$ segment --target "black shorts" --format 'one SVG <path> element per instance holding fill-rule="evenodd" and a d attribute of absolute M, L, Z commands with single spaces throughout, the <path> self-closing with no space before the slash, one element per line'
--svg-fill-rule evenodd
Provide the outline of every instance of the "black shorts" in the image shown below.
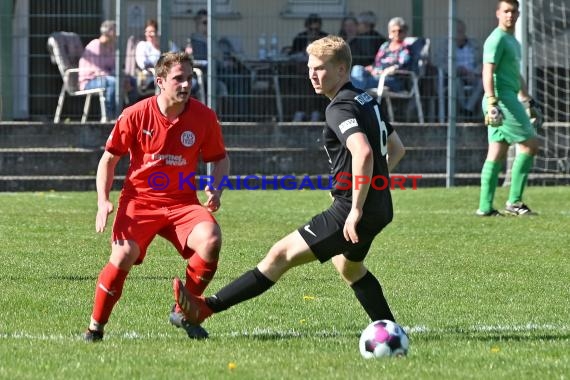
<path fill-rule="evenodd" d="M 333 203 L 330 208 L 315 216 L 307 223 L 297 229 L 319 261 L 323 263 L 327 261 L 338 254 L 342 254 L 351 261 L 358 262 L 363 261 L 368 253 L 373 240 L 392 219 L 392 210 L 384 216 L 376 214 L 372 215 L 365 213 L 357 225 L 356 229 L 359 237 L 359 242 L 355 244 L 345 239 L 343 233 L 344 224 L 351 208 L 351 203 L 337 199 Z"/>

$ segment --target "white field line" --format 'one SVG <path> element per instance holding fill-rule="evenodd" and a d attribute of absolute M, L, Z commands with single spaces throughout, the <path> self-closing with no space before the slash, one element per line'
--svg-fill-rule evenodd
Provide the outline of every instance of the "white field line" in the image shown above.
<path fill-rule="evenodd" d="M 436 334 L 479 333 L 524 333 L 540 331 L 560 332 L 565 331 L 570 331 L 570 325 L 540 324 L 529 323 L 524 325 L 475 325 L 465 328 L 431 328 L 423 325 L 413 326 L 404 326 L 404 330 L 411 335 Z M 244 330 L 231 332 L 222 334 L 216 334 L 215 331 L 211 331 L 212 337 L 253 337 L 297 338 L 310 336 L 319 337 L 324 337 L 355 336 L 354 332 L 334 330 L 317 331 L 309 334 L 292 329 L 288 330 L 262 329 L 255 329 L 251 331 Z M 32 334 L 23 331 L 10 333 L 0 332 L 0 340 L 26 340 L 49 341 L 73 341 L 82 340 L 82 334 Z M 141 333 L 133 331 L 120 334 L 116 334 L 111 331 L 106 334 L 106 338 L 125 340 L 154 340 L 169 339 L 180 337 L 183 332 L 178 330 L 172 330 L 172 332 L 166 333 L 149 332 Z"/>

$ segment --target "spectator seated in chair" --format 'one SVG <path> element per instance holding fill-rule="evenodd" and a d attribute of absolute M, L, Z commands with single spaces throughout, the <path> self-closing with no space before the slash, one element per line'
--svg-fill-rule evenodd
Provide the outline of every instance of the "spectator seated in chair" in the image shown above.
<path fill-rule="evenodd" d="M 220 107 L 219 116 L 224 118 L 226 121 L 231 119 L 242 120 L 250 113 L 249 101 L 248 97 L 251 91 L 250 78 L 250 74 L 242 59 L 243 51 L 239 38 L 226 36 L 221 36 L 218 41 L 216 54 L 216 72 L 218 80 L 216 82 L 216 92 L 220 100 Z M 206 63 L 208 50 L 207 48 L 208 16 L 207 10 L 200 9 L 194 18 L 195 26 L 195 30 L 189 39 L 189 46 L 187 46 L 186 52 L 192 54 L 196 66 L 200 68 L 206 75 L 208 69 L 207 65 L 202 67 L 200 63 Z"/>
<path fill-rule="evenodd" d="M 158 25 L 157 21 L 153 19 L 149 19 L 146 23 L 144 32 L 145 40 L 140 41 L 136 44 L 135 55 L 138 88 L 143 92 L 149 91 L 154 93 L 154 67 L 162 52 L 160 48 L 160 40 L 158 30 Z M 179 51 L 179 49 L 175 44 L 171 42 L 169 48 L 171 52 Z"/>
<path fill-rule="evenodd" d="M 115 105 L 115 96 L 116 78 L 115 67 L 116 31 L 116 25 L 114 21 L 110 20 L 105 20 L 100 27 L 101 36 L 88 43 L 79 61 L 79 81 L 81 90 L 86 90 L 94 88 L 105 88 L 105 105 L 107 117 L 114 120 L 118 115 Z M 125 91 L 128 95 L 128 104 L 133 103 L 138 100 L 138 96 L 135 77 L 130 76 L 125 76 L 125 80 L 123 84 Z"/>
<path fill-rule="evenodd" d="M 359 65 L 366 66 L 374 63 L 375 56 L 380 46 L 387 40 L 385 36 L 379 33 L 375 30 L 376 20 L 377 19 L 375 13 L 371 11 L 364 11 L 359 14 L 357 18 L 357 34 L 355 39 L 350 44 L 351 50 L 353 57 L 353 65 Z"/>
<path fill-rule="evenodd" d="M 455 37 L 456 47 L 456 67 L 457 91 L 457 96 L 461 113 L 472 116 L 478 114 L 481 101 L 483 96 L 482 69 L 482 53 L 480 43 L 474 39 L 467 36 L 465 23 L 461 20 L 456 20 L 456 33 Z M 447 39 L 442 40 L 440 46 L 436 53 L 436 63 L 446 76 L 448 73 L 448 46 Z"/>
<path fill-rule="evenodd" d="M 345 40 L 348 44 L 350 48 L 352 54 L 356 49 L 356 45 L 358 30 L 358 22 L 356 17 L 350 15 L 344 17 L 341 22 L 338 35 Z M 354 57 L 353 60 L 354 63 Z"/>
<path fill-rule="evenodd" d="M 405 42 L 405 38 L 407 33 L 407 25 L 403 19 L 399 17 L 395 17 L 389 21 L 388 27 L 389 35 L 389 40 L 383 43 L 378 50 L 373 64 L 366 66 L 358 65 L 354 65 L 351 72 L 351 80 L 355 86 L 364 90 L 378 86 L 381 74 L 392 74 L 401 69 L 406 70 L 411 68 L 412 55 L 410 50 Z M 404 81 L 396 75 L 387 75 L 384 85 L 392 91 L 400 91 L 404 89 Z"/>
<path fill-rule="evenodd" d="M 290 94 L 296 94 L 286 104 L 287 114 L 292 114 L 292 121 L 320 121 L 324 116 L 319 110 L 326 108 L 326 99 L 312 96 L 308 96 L 314 92 L 311 84 L 306 80 L 308 55 L 306 49 L 309 44 L 328 35 L 328 33 L 322 30 L 322 19 L 317 13 L 311 13 L 304 21 L 304 31 L 298 33 L 294 38 L 292 42 L 291 48 L 288 52 L 289 58 L 293 65 L 289 72 L 285 74 L 292 78 L 285 82 L 283 88 L 284 92 Z"/>

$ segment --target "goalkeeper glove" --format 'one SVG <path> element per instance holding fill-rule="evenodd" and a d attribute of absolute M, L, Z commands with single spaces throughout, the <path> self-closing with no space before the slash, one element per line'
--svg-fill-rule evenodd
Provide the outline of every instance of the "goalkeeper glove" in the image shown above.
<path fill-rule="evenodd" d="M 543 120 L 543 115 L 540 108 L 532 98 L 530 98 L 522 102 L 526 110 L 527 115 L 528 115 L 532 125 L 537 129 L 541 127 Z"/>
<path fill-rule="evenodd" d="M 498 99 L 494 96 L 489 96 L 487 99 L 487 112 L 485 116 L 485 124 L 493 127 L 497 127 L 501 125 L 504 117 L 502 112 L 498 104 Z"/>

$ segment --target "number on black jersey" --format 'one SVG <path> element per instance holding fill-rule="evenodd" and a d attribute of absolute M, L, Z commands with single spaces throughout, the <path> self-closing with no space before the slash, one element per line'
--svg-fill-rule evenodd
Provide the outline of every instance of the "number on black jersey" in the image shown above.
<path fill-rule="evenodd" d="M 377 103 L 374 107 L 375 112 L 379 126 L 380 142 L 381 153 L 384 157 L 387 153 L 388 135 L 386 126 L 384 122 L 381 118 L 378 104 Z"/>

